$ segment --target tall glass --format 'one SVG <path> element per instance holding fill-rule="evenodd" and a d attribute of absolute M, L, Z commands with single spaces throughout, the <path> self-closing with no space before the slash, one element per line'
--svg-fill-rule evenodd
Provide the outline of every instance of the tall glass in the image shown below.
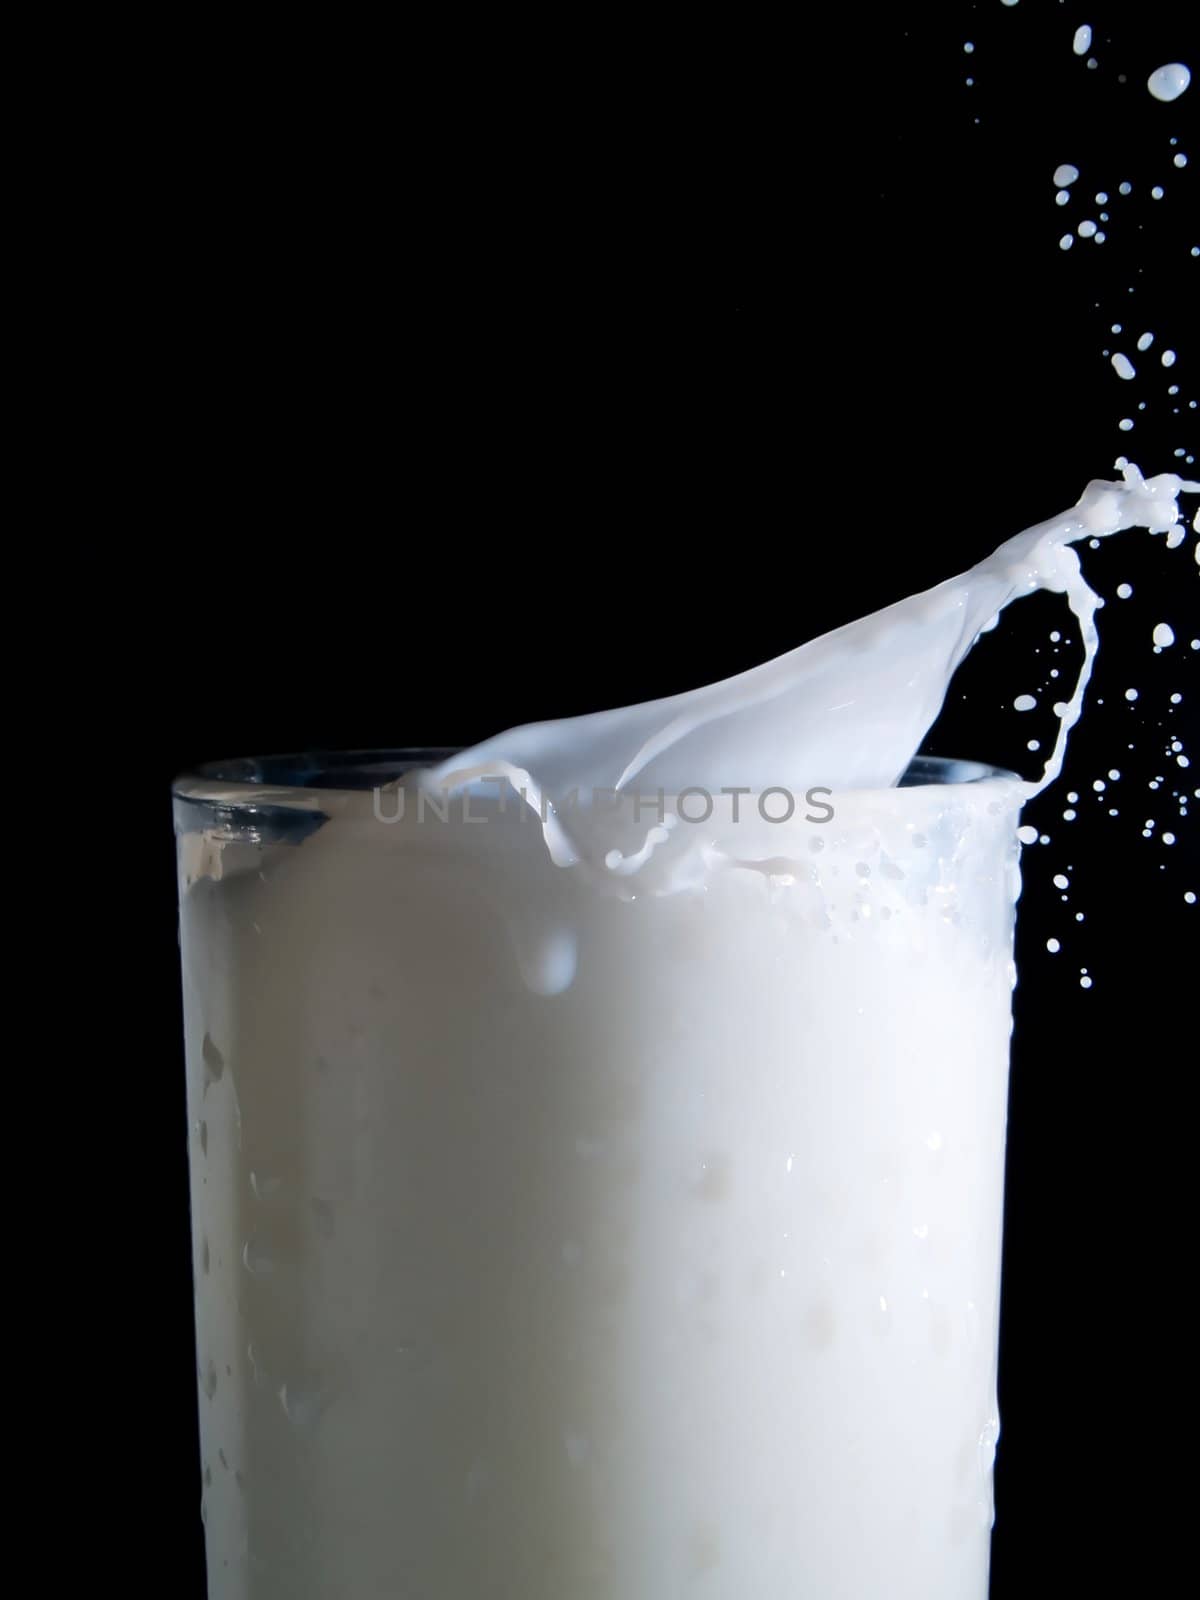
<path fill-rule="evenodd" d="M 1020 791 L 1010 776 L 963 764 L 917 762 L 900 789 L 833 796 L 831 819 L 774 821 L 744 796 L 738 847 L 677 892 L 607 895 L 582 871 L 555 865 L 525 807 L 488 800 L 420 808 L 402 772 L 437 754 L 395 752 L 230 763 L 176 784 L 205 1518 L 211 1600 L 713 1600 L 982 1600 L 987 1591 L 1004 1146 Z"/>

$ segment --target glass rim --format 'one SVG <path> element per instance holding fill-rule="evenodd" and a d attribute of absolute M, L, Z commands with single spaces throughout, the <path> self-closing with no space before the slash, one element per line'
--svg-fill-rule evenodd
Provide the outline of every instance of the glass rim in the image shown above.
<path fill-rule="evenodd" d="M 172 782 L 172 792 L 178 799 L 204 799 L 206 789 L 218 793 L 227 805 L 233 795 L 243 791 L 248 804 L 265 789 L 353 794 L 394 783 L 408 772 L 440 764 L 462 752 L 462 747 L 415 746 L 301 751 L 262 756 L 232 758 L 202 763 L 179 774 Z M 1001 767 L 976 761 L 929 755 L 916 755 L 893 788 L 950 787 L 968 786 L 988 781 L 1024 783 L 1020 775 Z"/>

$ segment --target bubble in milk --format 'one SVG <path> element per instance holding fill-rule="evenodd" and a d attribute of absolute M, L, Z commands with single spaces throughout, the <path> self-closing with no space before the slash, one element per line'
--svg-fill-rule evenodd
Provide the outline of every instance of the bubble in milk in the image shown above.
<path fill-rule="evenodd" d="M 1169 103 L 1180 97 L 1188 88 L 1191 76 L 1189 68 L 1184 63 L 1170 63 L 1158 68 L 1150 74 L 1147 84 L 1150 94 L 1159 101 Z"/>
<path fill-rule="evenodd" d="M 578 960 L 576 939 L 570 931 L 561 930 L 549 934 L 535 943 L 532 949 L 522 953 L 521 965 L 524 982 L 531 992 L 547 998 L 563 993 L 573 984 Z"/>
<path fill-rule="evenodd" d="M 1111 359 L 1111 363 L 1118 376 L 1125 381 L 1132 380 L 1136 375 L 1136 370 L 1128 357 L 1120 352 L 1116 352 Z"/>
<path fill-rule="evenodd" d="M 1079 178 L 1079 169 L 1073 165 L 1064 163 L 1058 166 L 1053 175 L 1053 182 L 1058 189 L 1067 188 Z"/>

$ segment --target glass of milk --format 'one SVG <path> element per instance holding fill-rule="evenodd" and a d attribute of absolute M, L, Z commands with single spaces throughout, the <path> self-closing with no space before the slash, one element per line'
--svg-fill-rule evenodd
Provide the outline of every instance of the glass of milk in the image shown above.
<path fill-rule="evenodd" d="M 227 763 L 177 782 L 200 1405 L 211 1600 L 875 1600 L 985 1600 L 989 1553 L 1003 1169 L 1020 783 L 983 766 L 920 760 L 898 788 L 849 790 L 816 807 L 754 794 L 660 798 L 663 865 L 606 894 L 587 870 L 555 862 L 536 818 L 497 782 L 428 804 L 419 776 L 448 752 L 394 752 Z M 682 839 L 689 870 L 667 870 Z"/>

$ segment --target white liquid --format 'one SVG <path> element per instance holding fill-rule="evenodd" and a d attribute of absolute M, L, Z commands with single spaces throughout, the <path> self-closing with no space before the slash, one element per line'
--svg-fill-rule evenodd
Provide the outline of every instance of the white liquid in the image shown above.
<path fill-rule="evenodd" d="M 1191 74 L 1189 68 L 1181 63 L 1171 63 L 1155 70 L 1149 77 L 1147 86 L 1152 96 L 1160 101 L 1169 102 L 1173 101 L 1183 94 L 1189 86 Z"/>
<path fill-rule="evenodd" d="M 202 1433 L 212 1600 L 662 1600 L 666 1597 L 982 1600 L 987 1588 L 1004 1130 L 1019 804 L 1056 774 L 1095 648 L 1096 606 L 1069 543 L 1129 526 L 1173 527 L 1179 478 L 1093 483 L 1073 510 L 1023 533 L 969 572 L 722 684 L 652 704 L 513 731 L 402 783 L 403 818 L 363 792 L 194 786 L 179 811 Z M 1081 626 L 1087 660 L 1039 785 L 1003 779 L 895 789 L 971 643 L 1013 598 L 1040 588 L 1063 594 Z M 834 788 L 833 821 L 767 821 L 761 804 L 772 786 Z M 665 798 L 663 815 L 562 799 L 573 788 Z M 687 821 L 686 786 L 731 787 L 701 824 Z M 270 809 L 321 824 L 295 842 L 274 842 Z M 424 799 L 457 802 L 446 823 L 420 814 Z"/>

